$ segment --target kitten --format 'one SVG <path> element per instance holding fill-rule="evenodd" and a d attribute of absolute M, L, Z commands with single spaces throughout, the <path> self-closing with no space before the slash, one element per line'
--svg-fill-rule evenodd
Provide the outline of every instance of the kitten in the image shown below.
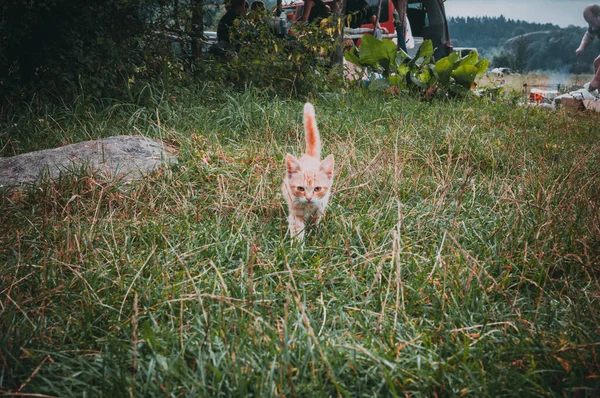
<path fill-rule="evenodd" d="M 323 216 L 330 197 L 330 192 L 334 175 L 334 160 L 333 155 L 329 155 L 322 162 L 320 158 L 321 146 L 320 137 L 316 121 L 314 108 L 312 104 L 306 103 L 304 107 L 304 126 L 306 138 L 306 152 L 299 159 L 290 154 L 285 156 L 286 168 L 286 173 L 282 187 L 283 194 L 288 205 L 288 223 L 290 235 L 294 238 L 302 240 L 304 236 L 305 224 L 308 222 L 318 224 Z"/>

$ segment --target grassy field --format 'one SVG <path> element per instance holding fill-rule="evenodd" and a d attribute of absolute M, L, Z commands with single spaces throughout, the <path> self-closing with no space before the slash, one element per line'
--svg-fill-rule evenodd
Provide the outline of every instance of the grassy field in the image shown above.
<path fill-rule="evenodd" d="M 461 101 L 432 103 L 374 93 L 319 94 L 313 96 L 325 154 L 334 153 L 337 173 L 330 208 L 321 226 L 308 232 L 304 245 L 293 245 L 286 236 L 285 208 L 280 192 L 285 152 L 300 154 L 303 148 L 302 101 L 268 97 L 250 90 L 231 94 L 208 86 L 167 91 L 149 90 L 139 104 L 115 104 L 99 110 L 81 103 L 60 109 L 32 109 L 24 117 L 8 117 L 0 132 L 2 156 L 95 138 L 121 134 L 141 134 L 166 141 L 179 149 L 179 163 L 131 185 L 83 173 L 27 190 L 0 193 L 0 395 L 76 397 L 120 396 L 477 396 L 597 396 L 600 392 L 600 191 L 600 114 L 519 107 L 509 102 Z"/>
<path fill-rule="evenodd" d="M 478 79 L 478 84 L 482 87 L 493 87 L 499 85 L 504 86 L 507 92 L 511 91 L 522 95 L 523 99 L 526 101 L 530 88 L 557 89 L 561 92 L 573 91 L 582 87 L 593 78 L 593 75 L 571 75 L 559 73 L 541 73 L 528 73 L 522 74 L 518 73 L 502 76 L 495 76 L 491 74 L 485 74 Z"/>

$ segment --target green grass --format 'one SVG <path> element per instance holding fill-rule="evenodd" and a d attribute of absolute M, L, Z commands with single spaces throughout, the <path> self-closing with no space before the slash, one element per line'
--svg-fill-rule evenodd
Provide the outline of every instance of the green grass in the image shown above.
<path fill-rule="evenodd" d="M 249 90 L 243 93 L 223 92 L 209 86 L 164 93 L 155 89 L 139 104 L 114 104 L 96 109 L 82 103 L 60 109 L 31 109 L 26 117 L 10 117 L 0 132 L 0 147 L 4 156 L 83 140 L 121 134 L 142 134 L 169 142 L 179 149 L 179 164 L 130 185 L 80 173 L 27 190 L 1 193 L 0 202 L 0 394 L 68 396 L 495 396 L 597 396 L 600 390 L 599 338 L 600 182 L 600 119 L 599 114 L 522 108 L 511 104 L 477 101 L 428 103 L 373 93 L 320 94 L 313 96 L 325 154 L 334 153 L 337 162 L 334 194 L 322 226 L 307 233 L 305 245 L 292 245 L 286 235 L 285 209 L 279 192 L 285 152 L 302 153 L 301 101 L 268 97 Z"/>

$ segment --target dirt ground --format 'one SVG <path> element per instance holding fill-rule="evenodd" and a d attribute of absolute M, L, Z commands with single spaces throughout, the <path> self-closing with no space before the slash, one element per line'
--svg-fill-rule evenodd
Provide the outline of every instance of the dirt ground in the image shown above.
<path fill-rule="evenodd" d="M 507 90 L 522 91 L 529 91 L 532 87 L 551 89 L 557 89 L 561 92 L 572 91 L 583 87 L 583 84 L 591 80 L 592 75 L 574 75 L 555 73 L 534 73 L 520 74 L 516 73 L 500 77 L 489 74 L 483 75 L 478 82 L 479 87 L 495 87 L 502 84 Z"/>

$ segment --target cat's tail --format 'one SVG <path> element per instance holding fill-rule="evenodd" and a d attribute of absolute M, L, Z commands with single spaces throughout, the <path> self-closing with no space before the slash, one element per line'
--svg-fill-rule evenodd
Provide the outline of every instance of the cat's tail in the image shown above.
<path fill-rule="evenodd" d="M 304 126 L 306 138 L 306 154 L 310 156 L 315 158 L 320 159 L 321 145 L 320 137 L 317 125 L 314 108 L 312 104 L 307 102 L 304 106 Z"/>

